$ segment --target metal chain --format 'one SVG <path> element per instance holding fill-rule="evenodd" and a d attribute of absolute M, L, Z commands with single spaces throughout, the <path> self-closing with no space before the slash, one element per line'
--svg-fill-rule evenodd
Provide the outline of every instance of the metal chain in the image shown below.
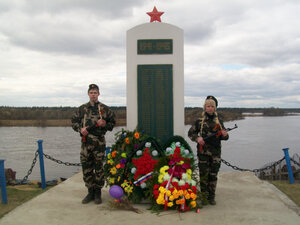
<path fill-rule="evenodd" d="M 267 166 L 263 168 L 250 170 L 251 169 L 246 169 L 240 168 L 236 166 L 231 165 L 230 163 L 223 159 L 220 160 L 226 165 L 233 168 L 235 170 L 244 171 L 248 171 L 256 173 L 259 172 L 270 169 L 275 166 L 276 166 L 282 162 L 285 158 L 284 156 L 283 158 L 275 162 L 271 165 Z"/>
<path fill-rule="evenodd" d="M 257 169 L 252 169 L 254 170 L 241 168 L 234 166 L 225 160 L 223 159 L 221 159 L 221 163 L 222 162 L 227 166 L 232 168 L 235 170 L 244 171 L 248 171 L 256 173 L 266 170 L 268 170 L 280 164 L 285 158 L 284 156 L 283 158 L 277 161 L 270 165 L 263 168 Z M 43 154 L 46 158 L 55 162 L 59 164 L 63 164 L 67 166 L 81 166 L 81 163 L 75 163 L 65 162 L 56 159 L 47 154 L 43 153 Z M 31 166 L 27 173 L 27 175 L 21 180 L 21 184 L 22 184 L 27 180 L 33 169 L 35 165 L 39 154 L 38 149 L 35 153 L 35 157 L 34 158 Z M 300 166 L 300 163 L 299 163 L 293 159 L 289 159 L 293 162 L 299 166 Z"/>
<path fill-rule="evenodd" d="M 38 155 L 39 155 L 38 150 L 36 150 L 34 159 L 33 160 L 32 164 L 29 170 L 28 171 L 26 176 L 21 180 L 21 184 L 25 183 L 25 182 L 28 178 L 30 174 L 31 174 L 34 167 L 36 163 Z"/>
<path fill-rule="evenodd" d="M 290 160 L 300 167 L 300 163 L 299 163 L 292 158 Z"/>
<path fill-rule="evenodd" d="M 76 163 L 64 162 L 60 160 L 58 160 L 52 157 L 51 156 L 44 153 L 43 154 L 46 158 L 55 162 L 59 164 L 63 164 L 67 166 L 81 166 L 81 163 Z"/>

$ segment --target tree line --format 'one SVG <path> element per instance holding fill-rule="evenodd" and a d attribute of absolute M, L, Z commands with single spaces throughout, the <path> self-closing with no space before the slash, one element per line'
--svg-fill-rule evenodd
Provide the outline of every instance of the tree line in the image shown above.
<path fill-rule="evenodd" d="M 0 106 L 0 120 L 66 120 L 71 118 L 75 111 L 76 111 L 77 107 L 14 107 Z M 243 113 L 260 113 L 265 116 L 282 116 L 292 112 L 296 113 L 300 113 L 300 108 L 289 109 L 277 108 L 271 107 L 269 108 L 218 108 L 218 112 L 223 116 L 225 121 L 234 120 L 243 118 Z M 186 124 L 190 124 L 191 121 L 201 116 L 202 111 L 202 107 L 185 107 L 185 116 Z M 126 107 L 122 106 L 114 107 L 113 105 L 112 109 L 116 115 L 116 119 L 126 120 Z"/>

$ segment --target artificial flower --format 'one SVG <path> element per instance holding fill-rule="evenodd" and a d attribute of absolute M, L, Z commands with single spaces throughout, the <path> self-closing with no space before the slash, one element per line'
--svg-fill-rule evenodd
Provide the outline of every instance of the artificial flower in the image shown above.
<path fill-rule="evenodd" d="M 114 168 L 111 168 L 110 173 L 113 175 L 115 175 L 117 171 L 116 167 L 112 167 Z"/>
<path fill-rule="evenodd" d="M 117 153 L 117 151 L 113 151 L 111 155 L 112 155 L 113 158 L 115 158 Z"/>
<path fill-rule="evenodd" d="M 167 206 L 170 207 L 172 207 L 174 205 L 173 202 L 168 202 Z"/>
<path fill-rule="evenodd" d="M 111 153 L 108 153 L 107 155 L 107 159 L 111 159 Z"/>
<path fill-rule="evenodd" d="M 191 207 L 194 208 L 195 208 L 197 204 L 196 201 L 191 201 L 190 204 Z"/>
<path fill-rule="evenodd" d="M 126 138 L 125 139 L 126 144 L 130 144 L 130 141 L 128 137 Z"/>
<path fill-rule="evenodd" d="M 139 139 L 140 135 L 137 131 L 136 133 L 135 131 L 134 136 L 136 139 Z"/>

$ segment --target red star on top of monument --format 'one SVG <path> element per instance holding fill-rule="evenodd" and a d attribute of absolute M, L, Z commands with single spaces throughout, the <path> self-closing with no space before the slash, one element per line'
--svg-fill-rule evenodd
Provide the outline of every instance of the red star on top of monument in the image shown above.
<path fill-rule="evenodd" d="M 158 10 L 156 8 L 155 5 L 152 12 L 147 12 L 147 14 L 151 17 L 150 22 L 152 22 L 156 21 L 161 22 L 161 20 L 160 16 L 165 13 L 163 12 L 156 11 Z"/>

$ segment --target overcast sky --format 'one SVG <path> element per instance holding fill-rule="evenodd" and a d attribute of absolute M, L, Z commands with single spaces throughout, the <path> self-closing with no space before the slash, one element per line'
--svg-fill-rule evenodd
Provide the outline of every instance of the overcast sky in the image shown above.
<path fill-rule="evenodd" d="M 162 0 L 158 1 L 148 0 L 7 0 L 0 0 L 0 106 L 78 106 L 88 101 L 87 90 L 89 83 L 98 83 L 101 90 L 100 100 L 109 106 L 126 106 L 126 32 L 135 26 L 150 22 L 150 17 L 145 13 L 152 11 L 154 6 L 164 13 L 161 17 L 162 22 L 178 26 L 184 30 L 184 52 L 185 106 L 202 106 L 206 95 L 214 95 L 219 99 L 219 107 L 300 107 L 300 0 Z"/>

